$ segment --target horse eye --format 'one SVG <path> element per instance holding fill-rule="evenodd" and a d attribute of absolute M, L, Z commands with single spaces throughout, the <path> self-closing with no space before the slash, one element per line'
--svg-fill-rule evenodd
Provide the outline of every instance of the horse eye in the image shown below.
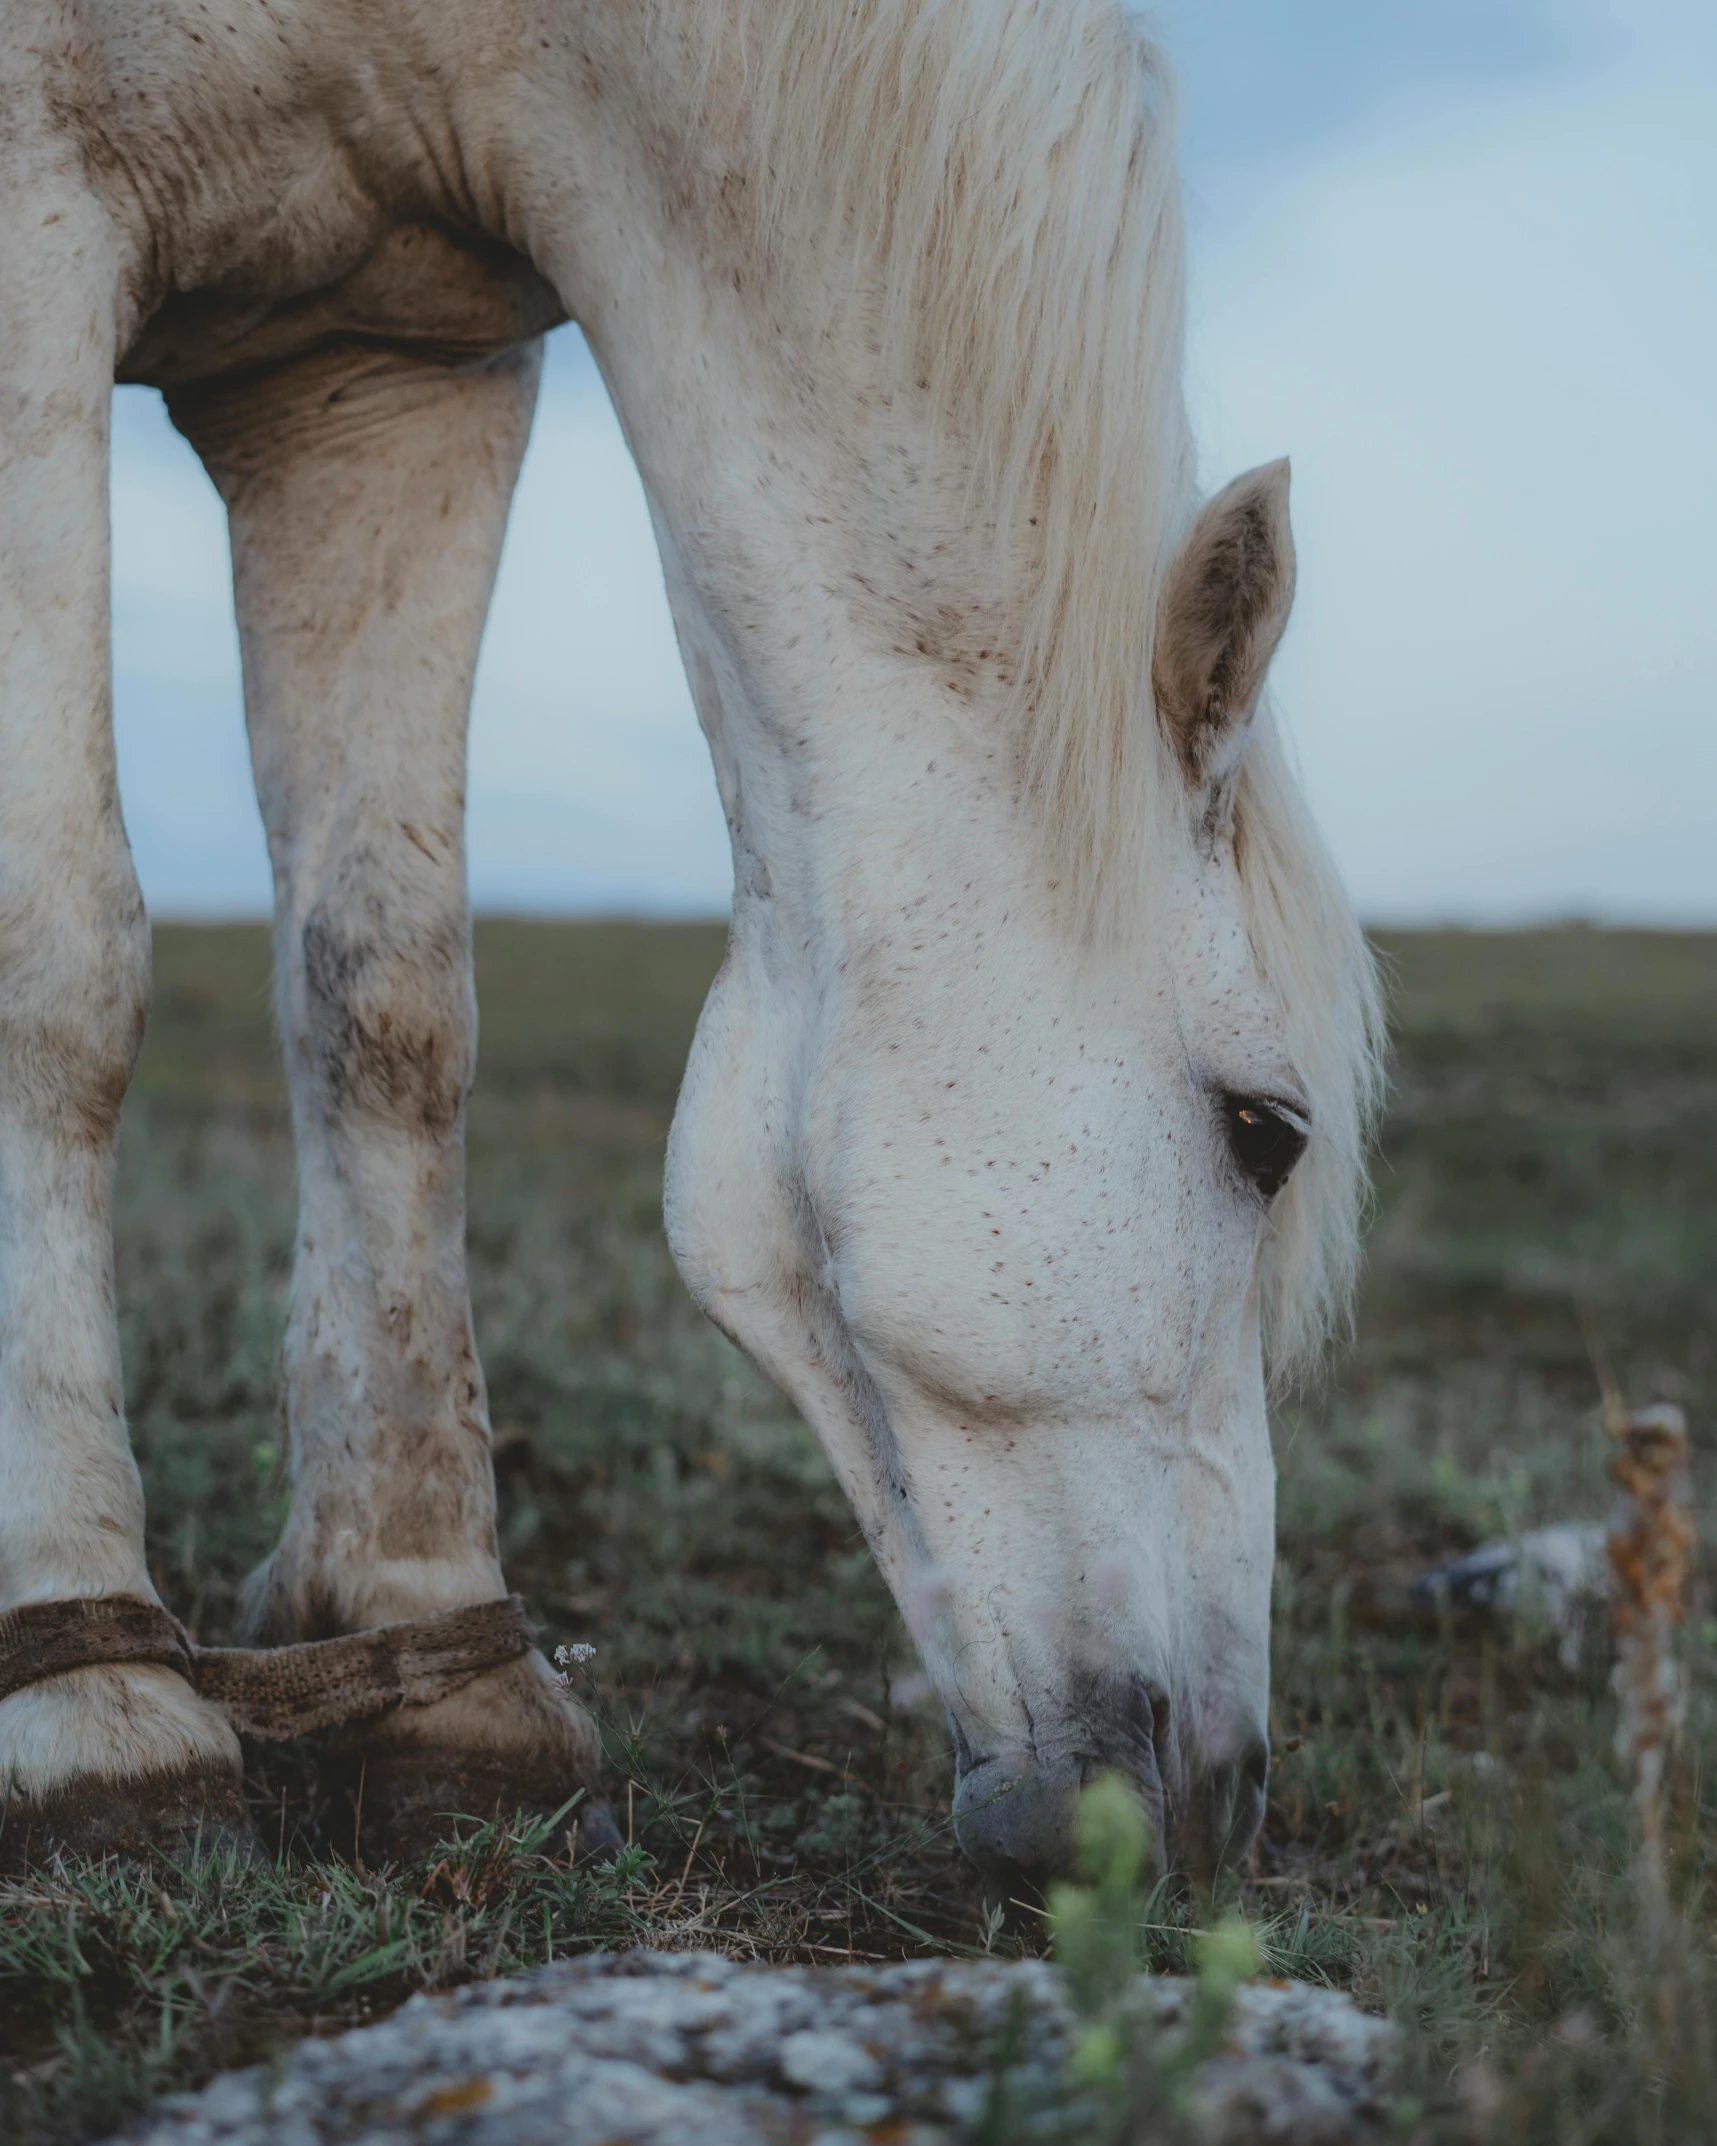
<path fill-rule="evenodd" d="M 1240 1168 L 1266 1199 L 1272 1199 L 1281 1188 L 1305 1149 L 1306 1132 L 1272 1105 L 1258 1099 L 1229 1094 L 1221 1100 L 1229 1145 Z"/>

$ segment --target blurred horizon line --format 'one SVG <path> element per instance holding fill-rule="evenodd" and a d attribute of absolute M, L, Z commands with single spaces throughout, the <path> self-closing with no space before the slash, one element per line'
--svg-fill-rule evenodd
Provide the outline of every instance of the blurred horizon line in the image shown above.
<path fill-rule="evenodd" d="M 1460 917 L 1361 915 L 1364 932 L 1486 936 L 1553 933 L 1685 937 L 1717 935 L 1717 913 L 1706 919 L 1627 917 L 1548 911 L 1481 920 Z M 473 923 L 638 925 L 667 927 L 697 924 L 728 924 L 728 908 L 654 908 L 633 904 L 598 906 L 472 904 Z M 243 926 L 271 927 L 274 920 L 267 911 L 249 907 L 195 909 L 171 906 L 149 910 L 149 924 L 216 929 Z"/>

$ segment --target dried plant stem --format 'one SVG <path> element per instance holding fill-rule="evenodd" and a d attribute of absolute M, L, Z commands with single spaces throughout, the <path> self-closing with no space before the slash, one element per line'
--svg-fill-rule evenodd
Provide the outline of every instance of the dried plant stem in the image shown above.
<path fill-rule="evenodd" d="M 1631 1780 L 1639 1843 L 1637 1877 L 1646 1940 L 1652 1955 L 1665 2040 L 1674 2034 L 1685 1985 L 1679 1920 L 1671 1907 L 1665 1854 L 1664 1815 L 1666 1776 L 1683 1721 L 1687 1694 L 1678 1646 L 1693 1537 L 1688 1436 L 1681 1410 L 1662 1404 L 1631 1415 L 1605 1412 L 1618 1447 L 1608 1472 L 1622 1494 L 1612 1516 L 1607 1543 L 1616 1656 L 1613 1681 L 1619 1704 L 1616 1750 Z"/>

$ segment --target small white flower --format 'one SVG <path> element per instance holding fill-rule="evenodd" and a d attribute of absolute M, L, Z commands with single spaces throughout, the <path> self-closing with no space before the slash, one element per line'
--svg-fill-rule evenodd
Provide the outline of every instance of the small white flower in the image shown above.
<path fill-rule="evenodd" d="M 558 1645 L 554 1653 L 554 1660 L 557 1666 L 564 1670 L 572 1666 L 583 1666 L 593 1659 L 596 1651 L 593 1644 L 580 1642 Z"/>

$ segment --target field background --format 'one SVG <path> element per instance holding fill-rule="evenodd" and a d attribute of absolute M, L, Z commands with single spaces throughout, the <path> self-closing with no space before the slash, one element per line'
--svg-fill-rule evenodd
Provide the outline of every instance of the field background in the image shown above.
<path fill-rule="evenodd" d="M 0 2109 L 26 2137 L 76 2137 L 153 2092 L 440 1982 L 630 1935 L 808 1961 L 1038 1942 L 1031 1919 L 990 1913 L 946 1829 L 952 1762 L 893 1609 L 815 1444 L 775 1393 L 693 1310 L 668 1260 L 658 1214 L 663 1143 L 697 1006 L 722 953 L 719 927 L 486 921 L 476 927 L 482 1058 L 469 1129 L 471 1281 L 496 1430 L 503 1559 L 550 1639 L 596 1643 L 585 1691 L 606 1729 L 613 1801 L 638 1850 L 610 1881 L 546 1874 L 502 1841 L 436 1872 L 356 1871 L 304 1751 L 255 1758 L 255 1804 L 282 1865 L 263 1882 L 151 1888 L 95 1872 L 0 1895 Z M 1710 2081 L 1653 2040 L 1651 1986 L 1632 1941 L 1626 1804 L 1609 1759 L 1610 1715 L 1601 1659 L 1566 1670 L 1533 1631 L 1436 1620 L 1408 1597 L 1427 1565 L 1503 1530 L 1603 1513 L 1605 1448 L 1585 1327 L 1600 1338 L 1630 1399 L 1682 1402 L 1705 1468 L 1717 1393 L 1717 936 L 1567 931 L 1384 935 L 1394 1020 L 1393 1084 L 1357 1338 L 1324 1387 L 1278 1412 L 1281 1532 L 1270 1815 L 1240 1893 L 1275 1968 L 1337 1980 L 1414 2030 L 1402 2084 L 1425 2138 L 1711 2138 Z M 151 1563 L 165 1599 L 207 1642 L 231 1639 L 238 1582 L 272 1543 L 283 1509 L 274 1384 L 293 1222 L 291 1149 L 260 927 L 157 928 L 154 1013 L 124 1122 L 118 1193 L 118 1276 L 131 1428 L 148 1490 Z M 1678 1877 L 1696 1930 L 1710 1931 L 1712 1629 L 1702 1595 L 1691 1629 L 1695 1717 L 1675 1795 Z M 1147 1917 L 1157 1959 L 1178 1962 L 1199 1904 L 1164 1896 Z"/>

